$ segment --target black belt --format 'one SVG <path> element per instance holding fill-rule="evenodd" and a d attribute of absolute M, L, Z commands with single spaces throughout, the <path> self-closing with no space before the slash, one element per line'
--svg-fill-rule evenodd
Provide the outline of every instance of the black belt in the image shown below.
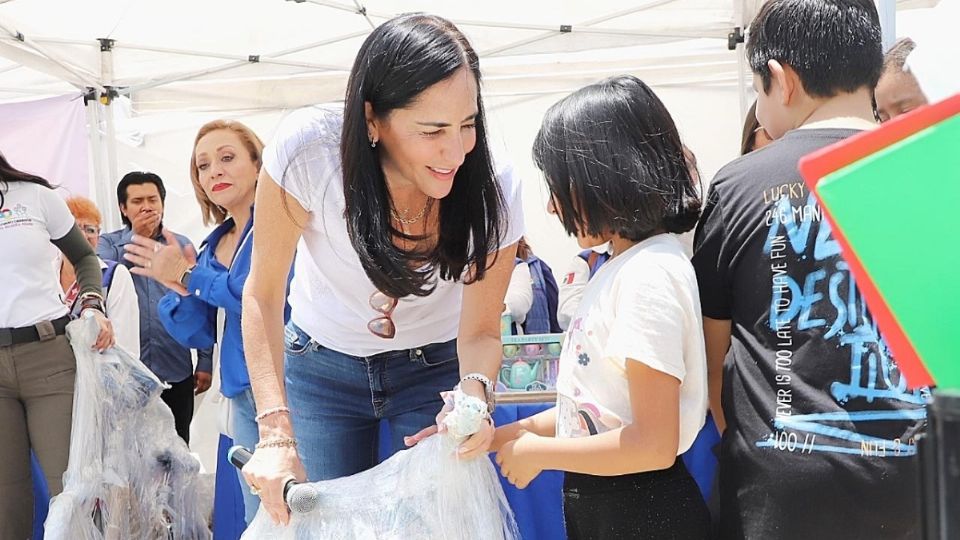
<path fill-rule="evenodd" d="M 14 328 L 0 328 L 0 346 L 8 346 L 39 341 L 44 341 L 55 338 L 56 336 L 65 334 L 65 328 L 70 321 L 70 317 L 66 315 L 53 321 L 42 321 L 33 326 Z"/>

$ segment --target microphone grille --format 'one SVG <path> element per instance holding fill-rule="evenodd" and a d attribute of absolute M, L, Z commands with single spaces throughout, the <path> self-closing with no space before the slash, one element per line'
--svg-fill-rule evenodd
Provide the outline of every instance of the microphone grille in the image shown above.
<path fill-rule="evenodd" d="M 297 484 L 290 486 L 286 497 L 286 501 L 291 511 L 300 514 L 309 513 L 315 509 L 319 501 L 319 491 L 312 485 L 308 483 L 304 484 Z"/>

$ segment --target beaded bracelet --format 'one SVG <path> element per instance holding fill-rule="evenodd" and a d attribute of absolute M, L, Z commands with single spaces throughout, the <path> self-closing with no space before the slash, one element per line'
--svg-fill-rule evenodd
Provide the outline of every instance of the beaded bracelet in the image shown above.
<path fill-rule="evenodd" d="M 255 446 L 256 449 L 269 448 L 297 448 L 297 441 L 293 438 L 270 438 L 259 441 Z"/>
<path fill-rule="evenodd" d="M 290 414 L 290 409 L 285 406 L 280 406 L 278 407 L 270 408 L 260 413 L 255 416 L 255 422 L 259 423 L 259 422 L 267 417 L 272 415 L 281 413 Z"/>

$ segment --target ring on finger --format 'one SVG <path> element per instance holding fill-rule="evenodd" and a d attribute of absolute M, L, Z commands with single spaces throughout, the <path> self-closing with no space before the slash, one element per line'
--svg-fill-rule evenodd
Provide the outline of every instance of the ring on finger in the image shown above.
<path fill-rule="evenodd" d="M 162 245 L 158 242 L 156 242 L 153 246 L 153 251 L 154 253 L 158 252 L 162 249 Z"/>

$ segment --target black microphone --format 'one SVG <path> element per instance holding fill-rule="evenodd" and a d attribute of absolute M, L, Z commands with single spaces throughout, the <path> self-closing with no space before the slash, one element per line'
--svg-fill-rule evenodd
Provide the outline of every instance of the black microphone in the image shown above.
<path fill-rule="evenodd" d="M 291 512 L 302 514 L 311 512 L 315 509 L 319 501 L 320 494 L 314 486 L 310 484 L 303 484 L 299 483 L 294 480 L 290 480 L 284 485 L 283 496 L 285 501 Z M 242 469 L 249 461 L 252 457 L 253 453 L 245 447 L 239 445 L 235 445 L 228 450 L 227 457 L 228 461 L 238 469 Z"/>
<path fill-rule="evenodd" d="M 240 445 L 235 445 L 228 450 L 227 457 L 228 461 L 238 469 L 242 469 L 249 461 L 252 457 L 252 452 L 246 448 Z"/>

